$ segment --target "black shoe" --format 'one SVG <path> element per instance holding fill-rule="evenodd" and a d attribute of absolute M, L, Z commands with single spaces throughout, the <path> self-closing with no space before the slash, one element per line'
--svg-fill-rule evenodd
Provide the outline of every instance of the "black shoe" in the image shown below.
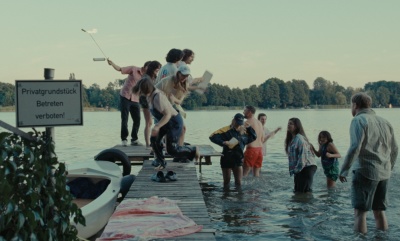
<path fill-rule="evenodd" d="M 172 171 L 168 171 L 165 176 L 165 178 L 170 180 L 171 181 L 177 181 L 176 173 Z"/>
<path fill-rule="evenodd" d="M 173 160 L 173 162 L 180 162 L 180 158 L 174 157 Z"/>
<path fill-rule="evenodd" d="M 151 178 L 151 180 L 158 182 L 166 182 L 166 180 L 164 176 L 164 173 L 162 171 L 158 171 L 158 172 L 153 174 Z"/>

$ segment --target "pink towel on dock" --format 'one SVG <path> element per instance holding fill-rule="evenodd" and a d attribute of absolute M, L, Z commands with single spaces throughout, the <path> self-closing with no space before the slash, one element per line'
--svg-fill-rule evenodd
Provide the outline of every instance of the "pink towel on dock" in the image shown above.
<path fill-rule="evenodd" d="M 183 215 L 180 209 L 177 205 L 177 201 L 164 198 L 159 198 L 155 196 L 147 199 L 129 199 L 123 200 L 111 217 L 103 233 L 96 241 L 115 240 L 138 240 L 142 241 L 160 238 L 167 238 L 191 234 L 202 230 L 202 226 L 197 224 L 189 218 Z"/>

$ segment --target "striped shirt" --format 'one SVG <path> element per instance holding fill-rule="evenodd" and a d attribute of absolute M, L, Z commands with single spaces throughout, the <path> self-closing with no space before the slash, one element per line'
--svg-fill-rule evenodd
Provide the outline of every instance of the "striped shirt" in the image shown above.
<path fill-rule="evenodd" d="M 350 127 L 350 146 L 341 168 L 340 176 L 346 177 L 351 167 L 353 166 L 353 170 L 359 171 L 367 179 L 379 181 L 389 179 L 393 168 L 395 164 L 398 153 L 398 147 L 396 142 L 392 125 L 385 119 L 376 115 L 372 109 L 363 109 L 358 112 L 352 120 Z"/>

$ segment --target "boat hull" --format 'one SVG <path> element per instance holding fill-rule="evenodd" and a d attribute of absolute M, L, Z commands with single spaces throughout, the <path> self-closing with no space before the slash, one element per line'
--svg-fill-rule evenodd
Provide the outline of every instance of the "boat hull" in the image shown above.
<path fill-rule="evenodd" d="M 86 225 L 84 226 L 80 224 L 76 225 L 78 232 L 78 237 L 83 238 L 87 238 L 91 237 L 100 231 L 107 223 L 112 214 L 113 214 L 120 189 L 122 174 L 121 170 L 117 164 L 106 161 L 91 161 L 68 165 L 68 182 L 81 177 L 88 178 L 94 182 L 97 182 L 106 179 L 111 181 L 103 193 L 95 199 L 91 200 L 85 199 L 79 199 L 75 200 L 79 207 L 81 206 L 82 215 L 85 217 Z M 75 224 L 71 220 L 71 223 Z"/>

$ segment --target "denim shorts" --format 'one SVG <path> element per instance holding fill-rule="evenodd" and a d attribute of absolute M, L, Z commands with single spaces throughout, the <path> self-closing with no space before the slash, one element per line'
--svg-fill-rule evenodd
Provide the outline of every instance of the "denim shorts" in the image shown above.
<path fill-rule="evenodd" d="M 388 203 L 387 198 L 388 180 L 377 181 L 366 178 L 359 172 L 353 171 L 351 194 L 352 205 L 354 209 L 357 209 L 362 211 L 366 211 L 375 210 L 382 211 L 386 210 Z"/>

